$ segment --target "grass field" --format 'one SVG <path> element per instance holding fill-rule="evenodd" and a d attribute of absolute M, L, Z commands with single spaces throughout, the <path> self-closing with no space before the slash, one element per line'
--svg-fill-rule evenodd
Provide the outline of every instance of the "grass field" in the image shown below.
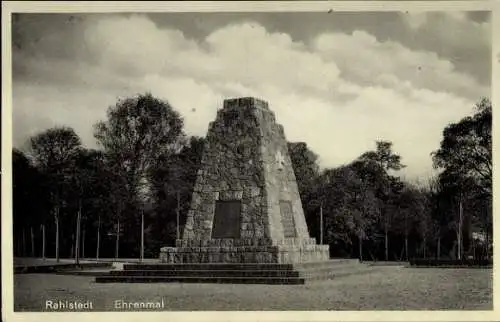
<path fill-rule="evenodd" d="M 373 273 L 368 275 L 353 275 L 333 280 L 316 282 L 305 285 L 238 285 L 216 284 L 95 284 L 93 277 L 32 274 L 14 275 L 14 311 L 44 311 L 46 300 L 81 301 L 91 300 L 96 311 L 114 311 L 114 300 L 135 301 L 158 301 L 163 298 L 166 310 L 178 311 L 189 310 L 359 310 L 432 310 L 443 309 L 492 310 L 492 269 L 439 269 L 429 268 L 423 269 L 396 267 L 381 267 Z"/>

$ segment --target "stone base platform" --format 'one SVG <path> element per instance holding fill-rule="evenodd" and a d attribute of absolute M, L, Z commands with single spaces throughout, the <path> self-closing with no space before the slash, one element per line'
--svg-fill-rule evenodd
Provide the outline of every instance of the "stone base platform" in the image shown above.
<path fill-rule="evenodd" d="M 14 268 L 14 274 L 18 274 L 37 273 L 41 274 L 52 273 L 57 273 L 68 272 L 77 270 L 81 271 L 88 270 L 99 269 L 103 270 L 112 268 L 112 263 L 92 262 L 86 262 L 83 260 L 79 264 L 73 263 L 45 263 L 41 262 L 23 265 L 16 265 Z"/>
<path fill-rule="evenodd" d="M 293 263 L 316 262 L 325 261 L 329 259 L 329 245 L 316 245 L 313 239 L 301 240 L 291 239 L 278 242 L 267 240 L 258 239 L 254 240 L 249 239 L 247 240 L 207 240 L 203 241 L 189 240 L 179 240 L 177 243 L 178 247 L 162 247 L 160 253 L 160 261 L 163 263 L 224 263 L 273 263 L 280 264 Z"/>
<path fill-rule="evenodd" d="M 331 279 L 351 275 L 368 274 L 378 269 L 361 263 L 354 259 L 338 259 L 326 261 L 297 264 L 232 264 L 228 263 L 190 264 L 125 264 L 123 270 L 110 272 L 105 276 L 96 277 L 96 283 L 219 283 L 244 284 L 305 284 L 311 281 Z"/>

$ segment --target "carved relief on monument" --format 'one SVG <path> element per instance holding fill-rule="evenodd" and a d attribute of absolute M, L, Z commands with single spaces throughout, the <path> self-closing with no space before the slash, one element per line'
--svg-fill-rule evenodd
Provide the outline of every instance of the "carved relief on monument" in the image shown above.
<path fill-rule="evenodd" d="M 283 227 L 283 233 L 285 238 L 295 238 L 296 236 L 295 222 L 293 217 L 292 204 L 290 201 L 286 200 L 280 200 L 280 208 L 281 220 Z"/>
<path fill-rule="evenodd" d="M 283 170 L 285 165 L 285 161 L 283 156 L 280 150 L 279 149 L 276 153 L 276 161 L 278 170 Z"/>

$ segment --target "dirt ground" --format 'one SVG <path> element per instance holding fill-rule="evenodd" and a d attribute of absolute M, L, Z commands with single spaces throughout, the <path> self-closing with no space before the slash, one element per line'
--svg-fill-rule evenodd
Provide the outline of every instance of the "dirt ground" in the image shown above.
<path fill-rule="evenodd" d="M 247 285 L 211 284 L 96 284 L 93 277 L 44 274 L 22 274 L 14 276 L 14 311 L 46 311 L 46 301 L 92 301 L 93 311 L 115 311 L 115 301 L 136 302 L 163 301 L 165 311 L 188 311 L 207 310 L 211 311 L 260 310 L 427 310 L 451 309 L 456 310 L 491 310 L 493 306 L 492 301 L 492 269 L 461 269 L 386 267 L 379 267 L 375 272 L 365 275 L 353 275 L 332 280 L 315 282 L 304 285 Z"/>

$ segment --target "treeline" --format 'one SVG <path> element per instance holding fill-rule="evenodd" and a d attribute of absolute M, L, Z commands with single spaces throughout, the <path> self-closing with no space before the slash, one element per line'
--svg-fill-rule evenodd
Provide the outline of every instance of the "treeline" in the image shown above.
<path fill-rule="evenodd" d="M 14 256 L 79 257 L 157 257 L 160 247 L 173 244 L 182 231 L 204 145 L 204 138 L 185 136 L 182 116 L 168 103 L 146 94 L 121 100 L 108 109 L 107 119 L 94 125 L 94 135 L 99 146 L 95 149 L 84 148 L 77 134 L 70 127 L 54 127 L 31 137 L 27 151 L 13 150 L 13 184 Z M 492 238 L 492 209 L 491 102 L 485 98 L 476 105 L 476 114 L 444 128 L 441 146 L 432 156 L 434 165 L 441 170 L 439 175 L 420 185 L 403 181 L 396 175 L 404 166 L 400 156 L 393 151 L 391 142 L 377 140 L 375 150 L 364 153 L 350 163 L 336 168 L 320 170 L 316 154 L 303 143 L 288 143 L 310 234 L 320 242 L 328 243 L 333 257 L 355 257 L 367 260 L 404 260 L 415 257 L 457 258 L 467 256 L 488 257 Z M 323 218 L 323 235 L 320 228 L 320 213 Z"/>

